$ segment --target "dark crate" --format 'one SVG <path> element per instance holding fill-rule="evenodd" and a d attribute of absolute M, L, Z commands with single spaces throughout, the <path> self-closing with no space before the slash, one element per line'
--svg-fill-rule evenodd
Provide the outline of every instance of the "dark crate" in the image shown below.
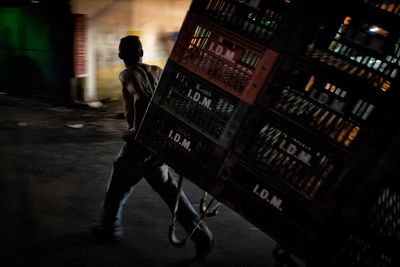
<path fill-rule="evenodd" d="M 247 41 L 239 36 L 222 29 L 218 26 L 201 17 L 191 14 L 187 14 L 176 43 L 170 57 L 170 59 L 221 88 L 227 92 L 250 104 L 254 103 L 260 92 L 263 88 L 270 73 L 278 57 L 278 53 L 257 44 Z"/>
<path fill-rule="evenodd" d="M 373 204 L 368 211 L 368 226 L 372 231 L 386 240 L 390 240 L 394 243 L 395 241 L 400 246 L 400 190 L 398 185 L 396 189 L 394 186 L 385 186 L 380 192 L 376 198 Z"/>
<path fill-rule="evenodd" d="M 249 105 L 243 102 L 201 78 L 170 61 L 169 61 L 166 66 L 152 102 L 161 107 L 169 112 L 174 116 L 197 130 L 224 148 L 228 148 L 240 127 L 243 120 L 247 114 Z"/>
<path fill-rule="evenodd" d="M 256 40 L 263 43 L 272 39 L 273 36 L 281 23 L 284 14 L 287 7 L 291 5 L 290 1 L 277 0 L 273 1 L 247 1 L 225 0 L 196 0 L 192 2 L 190 11 L 203 17 L 211 20 L 221 25 L 245 36 L 252 40 Z"/>
<path fill-rule="evenodd" d="M 225 176 L 217 178 L 224 182 L 223 188 L 216 196 L 219 201 L 225 204 L 237 212 L 260 229 L 299 256 L 303 258 L 307 257 L 307 246 L 316 245 L 311 243 L 320 230 L 320 227 L 325 219 L 325 213 L 322 209 L 306 199 L 301 197 L 296 197 L 296 193 L 291 192 L 289 188 L 281 187 L 275 182 L 273 177 L 267 179 L 254 172 L 246 166 L 247 164 L 239 161 L 232 165 L 232 167 L 228 172 L 226 169 L 222 171 L 231 173 L 228 177 Z M 298 243 L 302 245 L 297 247 Z"/>
<path fill-rule="evenodd" d="M 209 140 L 190 127 L 178 120 L 162 109 L 158 108 L 154 105 L 150 105 L 141 126 L 136 139 L 156 155 L 160 157 L 177 172 L 183 175 L 205 190 L 207 190 L 212 180 L 218 172 L 227 152 Z"/>
<path fill-rule="evenodd" d="M 367 267 L 384 266 L 392 267 L 399 266 L 400 260 L 398 253 L 398 249 L 400 245 L 400 198 L 399 187 L 395 181 L 391 183 L 381 184 L 374 187 L 375 194 L 368 194 L 368 199 L 364 199 L 360 201 L 364 207 L 357 209 L 358 212 L 362 211 L 366 214 L 358 218 L 359 222 L 355 223 L 350 221 L 345 221 L 341 230 L 347 234 L 347 238 L 343 239 L 333 257 L 331 266 L 337 267 L 352 263 L 355 266 L 363 266 Z M 395 177 L 397 181 L 398 176 Z"/>
<path fill-rule="evenodd" d="M 265 117 L 260 121 L 253 118 L 246 127 L 239 138 L 240 146 L 244 146 L 243 151 L 238 152 L 240 156 L 251 168 L 265 174 L 266 177 L 272 177 L 276 183 L 283 183 L 285 187 L 294 188 L 306 198 L 311 199 L 317 202 L 324 198 L 325 192 L 330 191 L 333 185 L 339 183 L 346 173 L 345 163 L 325 151 L 311 140 L 303 139 L 301 135 L 289 130 L 271 117 Z"/>
<path fill-rule="evenodd" d="M 374 129 L 378 127 L 379 123 L 383 123 L 381 118 L 385 116 L 384 110 L 389 108 L 389 103 L 385 103 L 382 99 L 372 97 L 362 90 L 365 88 L 357 88 L 348 83 L 344 83 L 328 75 L 324 75 L 310 68 L 306 70 L 303 68 L 293 65 L 285 80 L 281 84 L 277 92 L 272 101 L 271 108 L 286 118 L 303 127 L 312 131 L 321 138 L 326 139 L 350 153 L 359 154 L 365 145 L 375 133 L 379 133 Z"/>
<path fill-rule="evenodd" d="M 355 266 L 364 266 L 368 267 L 383 266 L 389 266 L 394 267 L 400 265 L 400 256 L 398 252 L 400 245 L 400 188 L 398 168 L 398 153 L 400 146 L 400 139 L 397 130 L 397 135 L 391 140 L 389 145 L 378 161 L 371 165 L 368 173 L 359 185 L 357 189 L 352 192 L 352 197 L 341 213 L 342 217 L 342 222 L 338 225 L 338 229 L 344 233 L 344 238 L 341 238 L 333 257 L 332 266 L 339 267 L 351 262 Z"/>
<path fill-rule="evenodd" d="M 347 75 L 349 79 L 354 79 L 362 83 L 366 87 L 370 87 L 377 92 L 383 94 L 387 94 L 397 90 L 400 67 L 400 38 L 398 30 L 398 21 L 393 20 L 388 16 L 384 16 L 374 8 L 367 9 L 360 5 L 355 11 L 350 9 L 343 11 L 343 15 L 335 20 L 330 20 L 330 24 L 325 25 L 320 28 L 327 28 L 320 33 L 318 39 L 314 43 L 309 45 L 306 55 L 313 59 L 338 71 Z"/>
<path fill-rule="evenodd" d="M 373 267 L 379 266 L 384 267 L 393 267 L 398 266 L 398 262 L 396 263 L 392 256 L 387 255 L 381 248 L 376 246 L 376 244 L 370 242 L 355 234 L 349 234 L 347 240 L 340 245 L 340 250 L 334 257 L 328 266 L 331 267 L 354 266 Z"/>

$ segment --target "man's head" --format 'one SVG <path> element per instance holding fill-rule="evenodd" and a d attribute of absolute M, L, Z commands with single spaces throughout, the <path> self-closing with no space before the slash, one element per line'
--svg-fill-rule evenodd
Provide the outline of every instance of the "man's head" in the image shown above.
<path fill-rule="evenodd" d="M 124 60 L 125 63 L 131 64 L 135 64 L 140 62 L 142 57 L 143 57 L 143 51 L 141 42 L 138 36 L 127 36 L 120 39 L 119 49 L 119 53 L 118 55 L 120 59 Z"/>

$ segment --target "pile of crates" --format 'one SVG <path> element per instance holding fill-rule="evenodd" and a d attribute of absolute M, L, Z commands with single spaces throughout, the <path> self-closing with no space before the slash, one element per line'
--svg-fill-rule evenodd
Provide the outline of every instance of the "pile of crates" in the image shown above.
<path fill-rule="evenodd" d="M 180 33 L 139 132 L 138 141 L 162 158 L 178 172 L 231 208 L 258 227 L 288 250 L 304 260 L 310 266 L 399 266 L 400 258 L 396 250 L 400 245 L 400 193 L 398 165 L 400 161 L 397 151 L 400 146 L 399 116 L 400 20 L 400 0 L 385 1 L 357 0 L 345 1 L 267 0 L 194 0 L 183 23 Z"/>
<path fill-rule="evenodd" d="M 281 18 L 281 14 L 271 9 L 257 10 L 239 1 L 213 1 L 194 1 L 183 23 L 178 38 L 166 65 L 159 84 L 139 133 L 138 140 L 159 156 L 163 157 L 174 169 L 193 181 L 207 191 L 218 174 L 224 161 L 231 150 L 233 143 L 261 92 L 278 58 L 278 53 L 258 42 L 252 42 L 241 34 L 254 34 L 250 28 L 259 33 L 266 32 L 263 41 L 270 40 Z M 221 27 L 220 22 L 232 26 L 228 29 Z M 234 31 L 239 27 L 241 31 Z M 248 16 L 257 16 L 257 19 Z M 269 23 L 264 21 L 269 18 Z"/>

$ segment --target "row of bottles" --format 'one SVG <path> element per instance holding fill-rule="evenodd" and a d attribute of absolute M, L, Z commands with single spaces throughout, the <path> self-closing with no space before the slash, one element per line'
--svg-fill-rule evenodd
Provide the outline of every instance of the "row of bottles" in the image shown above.
<path fill-rule="evenodd" d="M 315 152 L 307 145 L 295 138 L 291 137 L 286 133 L 270 124 L 266 124 L 261 130 L 257 138 L 248 153 L 249 158 L 261 168 L 271 170 L 288 181 L 292 185 L 312 198 L 317 194 L 321 187 L 332 174 L 335 166 L 331 159 L 319 152 Z"/>
<path fill-rule="evenodd" d="M 379 25 L 366 23 L 358 20 L 353 21 L 353 18 L 346 16 L 343 21 L 329 47 L 330 51 L 334 52 L 368 67 L 381 72 L 388 76 L 395 78 L 398 70 L 394 68 L 400 65 L 400 38 L 388 38 L 392 33 L 384 27 Z M 372 50 L 382 55 L 379 58 L 366 54 L 363 52 L 359 51 L 360 49 L 343 43 L 343 40 Z"/>
<path fill-rule="evenodd" d="M 328 49 L 330 51 L 339 54 L 344 57 L 354 62 L 356 62 L 362 66 L 380 73 L 392 78 L 396 78 L 398 74 L 400 65 L 399 54 L 399 50 L 400 46 L 397 44 L 396 56 L 388 55 L 384 59 L 380 59 L 376 57 L 372 56 L 364 55 L 358 52 L 355 48 L 345 45 L 339 41 L 333 40 Z M 354 75 L 357 71 L 357 69 L 352 70 L 348 70 L 350 75 Z M 369 71 L 369 76 L 373 75 L 373 71 Z M 368 76 L 367 71 L 363 68 L 366 76 Z M 345 71 L 348 69 L 344 69 L 341 71 Z M 347 64 L 348 68 L 351 66 Z"/>
<path fill-rule="evenodd" d="M 260 60 L 261 56 L 259 53 L 243 47 L 221 36 L 215 34 L 200 25 L 196 28 L 182 59 L 177 59 L 182 63 L 189 68 L 214 80 L 218 84 L 222 84 L 238 92 L 243 92 L 248 84 Z"/>
<path fill-rule="evenodd" d="M 230 0 L 207 0 L 203 6 L 204 10 L 200 10 L 204 16 L 216 21 L 220 24 L 224 24 L 251 37 L 260 40 L 270 40 L 274 32 L 275 32 L 282 17 L 282 14 L 270 8 L 261 10 L 256 7 L 249 8 L 238 1 Z"/>
<path fill-rule="evenodd" d="M 367 4 L 378 8 L 394 14 L 400 15 L 400 1 L 396 0 L 363 0 L 363 2 Z"/>
<path fill-rule="evenodd" d="M 204 113 L 202 108 L 198 106 L 189 106 L 187 99 L 181 98 L 172 91 L 163 101 L 162 106 L 173 112 L 176 116 L 181 117 L 191 125 L 202 130 L 217 139 L 222 134 L 225 124 L 222 120 L 214 116 L 210 113 Z"/>
<path fill-rule="evenodd" d="M 323 63 L 333 67 L 358 79 L 364 80 L 368 84 L 379 89 L 384 92 L 388 91 L 393 85 L 393 80 L 397 79 L 400 68 L 400 38 L 396 38 L 392 36 L 391 32 L 381 26 L 364 22 L 359 19 L 354 20 L 347 16 L 343 21 L 327 49 L 314 48 L 314 45 L 310 45 L 307 54 L 313 58 Z"/>
<path fill-rule="evenodd" d="M 375 108 L 375 105 L 364 99 L 359 99 L 354 103 L 347 103 L 347 91 L 330 83 L 326 83 L 325 87 L 322 89 L 311 88 L 309 83 L 303 94 L 289 87 L 283 89 L 280 96 L 274 104 L 276 110 L 301 124 L 311 129 L 328 137 L 344 147 L 349 147 L 351 143 L 355 140 L 359 133 L 362 125 L 371 115 Z"/>
<path fill-rule="evenodd" d="M 319 50 L 313 50 L 306 53 L 310 56 L 310 57 L 322 63 L 335 68 L 354 77 L 354 78 L 363 80 L 367 84 L 375 88 L 378 88 L 381 92 L 385 92 L 389 91 L 392 87 L 392 83 L 391 79 L 386 77 L 380 73 L 372 70 L 368 67 L 362 65 L 357 62 L 353 63 L 345 59 L 340 56 Z"/>

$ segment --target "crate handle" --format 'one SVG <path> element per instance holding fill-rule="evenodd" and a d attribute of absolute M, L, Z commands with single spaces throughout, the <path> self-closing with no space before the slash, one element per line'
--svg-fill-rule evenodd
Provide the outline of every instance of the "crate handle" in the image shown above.
<path fill-rule="evenodd" d="M 179 198 L 181 191 L 182 187 L 183 177 L 182 175 L 179 175 L 178 186 L 176 201 L 174 210 L 171 223 L 169 229 L 169 239 L 170 243 L 174 245 L 174 246 L 181 247 L 185 245 L 187 240 L 192 236 L 198 227 L 201 221 L 207 216 L 214 216 L 212 215 L 207 215 L 213 213 L 217 214 L 218 207 L 220 206 L 220 203 L 217 204 L 210 210 L 212 204 L 215 200 L 215 198 L 212 199 L 209 204 L 205 207 L 203 212 L 203 208 L 201 208 L 202 210 L 194 228 L 191 233 L 184 238 L 183 239 L 179 239 L 176 234 L 175 228 L 177 219 L 177 213 L 179 205 Z M 205 191 L 205 194 L 202 199 L 203 200 L 204 199 L 203 205 L 205 202 L 205 197 L 207 193 Z"/>

